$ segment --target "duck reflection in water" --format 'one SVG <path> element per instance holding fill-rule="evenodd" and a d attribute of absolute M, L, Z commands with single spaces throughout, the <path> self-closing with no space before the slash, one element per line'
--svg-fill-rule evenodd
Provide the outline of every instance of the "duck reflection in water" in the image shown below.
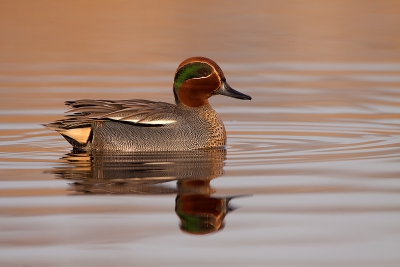
<path fill-rule="evenodd" d="M 215 190 L 211 188 L 210 181 L 222 175 L 226 153 L 226 149 L 206 149 L 193 151 L 175 152 L 117 153 L 97 153 L 89 154 L 85 152 L 74 151 L 61 158 L 69 164 L 64 167 L 58 167 L 51 171 L 61 178 L 75 181 L 71 185 L 73 191 L 77 193 L 94 194 L 177 194 L 175 202 L 175 211 L 181 221 L 181 231 L 192 234 L 205 234 L 215 232 L 224 228 L 224 219 L 228 212 L 234 210 L 228 203 L 234 197 L 212 197 Z M 165 184 L 165 182 L 177 181 L 177 187 L 172 187 Z"/>

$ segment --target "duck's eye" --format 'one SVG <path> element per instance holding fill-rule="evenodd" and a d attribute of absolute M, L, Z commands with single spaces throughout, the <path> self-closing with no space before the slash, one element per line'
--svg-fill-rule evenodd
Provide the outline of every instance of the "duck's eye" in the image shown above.
<path fill-rule="evenodd" d="M 197 73 L 200 79 L 200 77 L 206 77 L 210 75 L 211 73 L 209 69 L 205 68 L 202 68 L 198 70 Z"/>

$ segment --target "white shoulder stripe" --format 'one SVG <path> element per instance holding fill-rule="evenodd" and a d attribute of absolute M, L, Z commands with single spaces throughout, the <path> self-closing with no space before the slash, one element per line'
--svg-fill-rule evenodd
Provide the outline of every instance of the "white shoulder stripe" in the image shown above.
<path fill-rule="evenodd" d="M 154 120 L 150 121 L 147 121 L 139 122 L 139 124 L 150 124 L 154 125 L 159 124 L 171 124 L 177 122 L 174 120 Z M 130 122 L 136 123 L 140 120 L 138 119 L 123 119 L 123 117 L 107 117 L 110 119 L 114 120 Z"/>

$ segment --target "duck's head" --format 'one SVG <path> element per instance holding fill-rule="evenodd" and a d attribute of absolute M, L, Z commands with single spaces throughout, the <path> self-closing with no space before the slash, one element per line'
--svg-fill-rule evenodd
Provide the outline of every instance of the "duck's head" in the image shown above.
<path fill-rule="evenodd" d="M 184 60 L 178 67 L 175 74 L 173 89 L 176 103 L 182 103 L 187 106 L 192 107 L 197 107 L 208 104 L 208 98 L 214 95 L 223 95 L 239 99 L 251 100 L 251 97 L 235 90 L 229 86 L 221 69 L 214 61 L 204 57 L 194 57 Z"/>

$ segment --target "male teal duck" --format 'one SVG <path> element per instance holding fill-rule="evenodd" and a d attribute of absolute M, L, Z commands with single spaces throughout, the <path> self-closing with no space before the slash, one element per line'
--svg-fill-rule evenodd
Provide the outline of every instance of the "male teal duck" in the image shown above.
<path fill-rule="evenodd" d="M 204 57 L 192 57 L 183 61 L 176 70 L 173 87 L 176 104 L 137 99 L 127 100 L 94 100 L 86 99 L 74 101 L 67 101 L 66 105 L 71 107 L 66 118 L 44 125 L 49 128 L 57 131 L 75 148 L 90 151 L 123 151 L 127 152 L 146 151 L 184 151 L 208 148 L 223 147 L 226 143 L 226 131 L 223 123 L 209 103 L 208 98 L 214 95 L 223 95 L 239 99 L 251 100 L 251 97 L 235 90 L 229 86 L 221 69 L 214 61 Z"/>

